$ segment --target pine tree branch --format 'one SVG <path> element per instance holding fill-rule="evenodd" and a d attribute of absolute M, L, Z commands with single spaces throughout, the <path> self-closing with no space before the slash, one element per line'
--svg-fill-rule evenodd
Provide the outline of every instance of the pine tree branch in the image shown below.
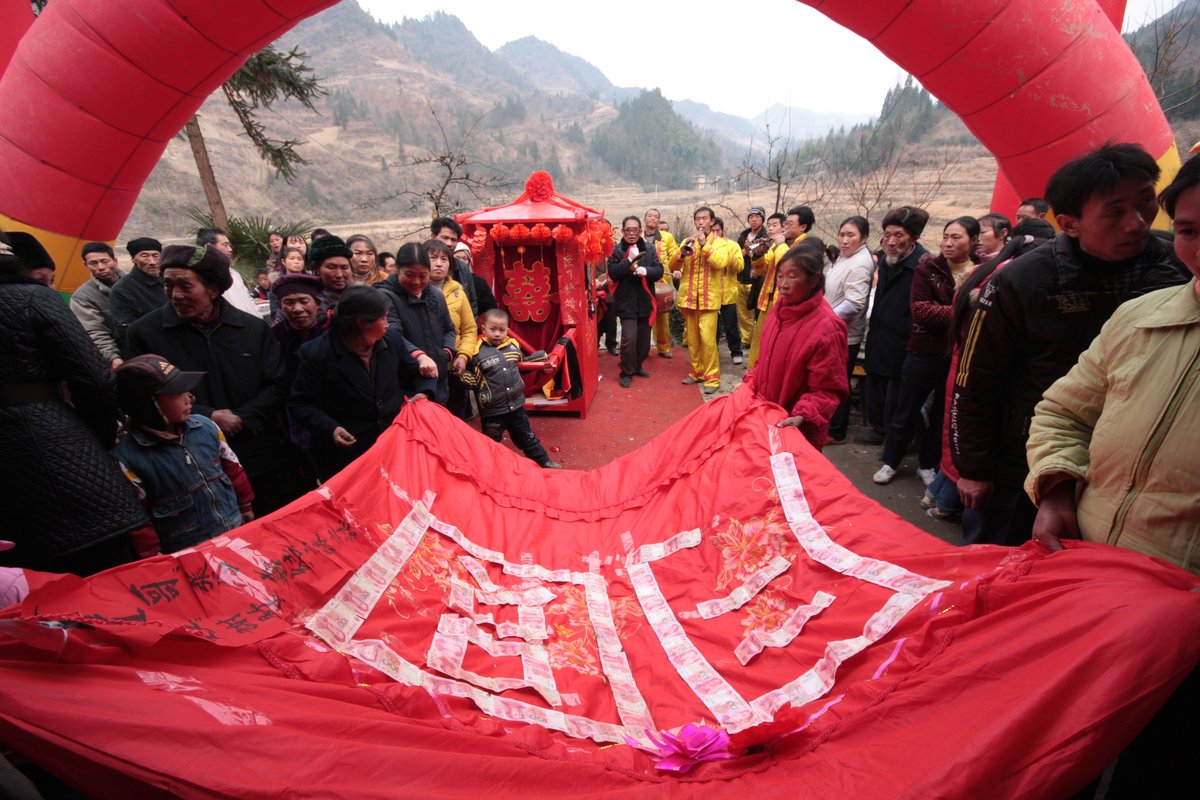
<path fill-rule="evenodd" d="M 259 108 L 270 109 L 274 103 L 291 99 L 296 100 L 315 112 L 314 100 L 327 93 L 304 61 L 305 54 L 295 48 L 285 54 L 269 46 L 249 57 L 244 65 L 222 85 L 222 91 L 248 137 L 264 160 L 268 161 L 280 176 L 290 183 L 296 178 L 296 167 L 309 163 L 295 150 L 302 142 L 298 139 L 275 139 L 268 136 L 262 123 L 257 118 L 256 113 Z"/>

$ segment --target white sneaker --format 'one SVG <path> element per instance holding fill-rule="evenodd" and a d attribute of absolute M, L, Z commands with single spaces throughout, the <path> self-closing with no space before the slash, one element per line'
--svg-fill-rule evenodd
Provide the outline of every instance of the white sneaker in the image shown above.
<path fill-rule="evenodd" d="M 920 507 L 927 510 L 933 508 L 936 503 L 935 498 L 927 492 L 922 497 L 919 503 Z"/>
<path fill-rule="evenodd" d="M 743 356 L 740 354 L 732 356 L 732 364 L 739 365 L 743 363 Z"/>
<path fill-rule="evenodd" d="M 890 466 L 885 464 L 873 475 L 872 480 L 877 484 L 884 485 L 890 483 L 896 475 L 896 470 Z"/>
<path fill-rule="evenodd" d="M 931 485 L 936 478 L 937 470 L 935 469 L 919 469 L 917 469 L 917 475 L 927 487 Z"/>

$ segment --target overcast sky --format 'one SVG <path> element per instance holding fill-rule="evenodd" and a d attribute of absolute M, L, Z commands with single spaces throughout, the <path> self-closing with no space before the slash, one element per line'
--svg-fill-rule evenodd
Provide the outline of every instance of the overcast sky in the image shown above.
<path fill-rule="evenodd" d="M 397 22 L 406 17 L 420 18 L 440 9 L 459 17 L 480 42 L 491 49 L 531 34 L 594 64 L 617 86 L 659 87 L 670 100 L 691 99 L 732 114 L 751 118 L 775 103 L 821 111 L 877 115 L 887 90 L 903 78 L 904 73 L 865 41 L 797 0 L 758 0 L 745 4 L 748 19 L 741 24 L 728 14 L 715 18 L 702 12 L 710 6 L 691 0 L 603 0 L 597 4 L 558 0 L 359 0 L 360 5 L 381 21 Z M 1128 0 L 1125 27 L 1133 29 L 1177 4 L 1178 0 Z M 720 7 L 736 10 L 744 4 L 731 2 Z"/>

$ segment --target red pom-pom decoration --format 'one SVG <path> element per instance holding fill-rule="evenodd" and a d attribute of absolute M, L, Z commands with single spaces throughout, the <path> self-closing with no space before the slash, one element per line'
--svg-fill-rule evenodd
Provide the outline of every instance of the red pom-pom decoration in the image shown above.
<path fill-rule="evenodd" d="M 526 183 L 525 187 L 530 199 L 536 202 L 543 202 L 552 198 L 554 194 L 554 188 L 552 178 L 548 172 L 540 170 L 532 173 Z"/>
<path fill-rule="evenodd" d="M 593 263 L 606 256 L 606 250 L 611 251 L 613 245 L 611 224 L 601 219 L 595 219 L 589 222 L 585 232 L 580 238 L 580 244 L 584 254 L 585 262 Z"/>
<path fill-rule="evenodd" d="M 559 243 L 566 244 L 572 241 L 575 236 L 575 232 L 569 227 L 561 224 L 554 227 L 551 233 L 553 238 Z"/>
<path fill-rule="evenodd" d="M 522 223 L 518 223 L 512 226 L 509 237 L 510 241 L 515 242 L 524 242 L 529 239 L 530 231 L 528 227 Z"/>
<path fill-rule="evenodd" d="M 501 243 L 508 241 L 511 235 L 511 231 L 508 225 L 501 223 L 492 226 L 490 233 L 494 241 Z"/>

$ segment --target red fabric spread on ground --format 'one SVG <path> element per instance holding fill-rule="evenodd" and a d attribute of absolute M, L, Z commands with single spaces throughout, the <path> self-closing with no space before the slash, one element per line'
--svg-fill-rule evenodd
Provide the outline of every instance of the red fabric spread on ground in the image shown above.
<path fill-rule="evenodd" d="M 85 580 L 34 574 L 28 601 L 0 618 L 0 740 L 99 797 L 210 797 L 659 796 L 673 783 L 679 794 L 715 797 L 786 791 L 792 797 L 943 796 L 1056 797 L 1077 788 L 1105 767 L 1195 663 L 1200 645 L 1200 596 L 1195 575 L 1131 552 L 1075 542 L 1066 552 L 945 545 L 864 498 L 793 430 L 772 427 L 785 413 L 742 390 L 703 406 L 643 448 L 593 472 L 544 471 L 427 403 L 411 404 L 370 451 L 324 487 L 277 513 L 186 553 L 144 561 Z M 654 756 L 620 742 L 691 722 L 728 729 L 735 759 L 701 764 L 683 776 L 657 771 Z M 71 620 L 91 627 L 47 628 L 34 620 Z"/>

